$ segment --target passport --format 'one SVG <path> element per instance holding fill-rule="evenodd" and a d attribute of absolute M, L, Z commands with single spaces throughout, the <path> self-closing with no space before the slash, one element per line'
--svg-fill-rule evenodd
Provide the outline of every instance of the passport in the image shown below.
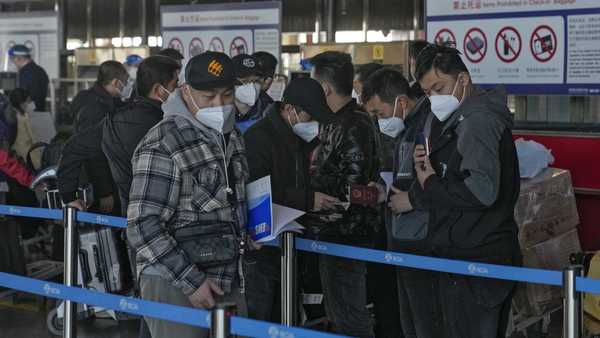
<path fill-rule="evenodd" d="M 377 188 L 373 187 L 369 187 L 365 185 L 359 185 L 355 184 L 350 187 L 350 196 L 349 200 L 351 204 L 353 204 L 371 207 L 377 207 L 378 197 L 378 192 Z"/>

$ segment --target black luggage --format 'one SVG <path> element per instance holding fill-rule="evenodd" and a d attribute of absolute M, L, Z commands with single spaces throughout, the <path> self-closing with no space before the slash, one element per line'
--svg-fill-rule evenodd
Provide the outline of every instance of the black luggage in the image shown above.
<path fill-rule="evenodd" d="M 127 293 L 132 288 L 132 280 L 125 243 L 120 235 L 122 231 L 109 228 L 89 225 L 84 225 L 79 228 L 79 235 L 80 243 L 79 247 L 80 269 L 82 279 L 82 283 L 84 287 L 95 291 L 122 294 Z"/>
<path fill-rule="evenodd" d="M 20 231 L 20 225 L 11 217 L 0 217 L 0 225 L 2 228 L 2 234 L 0 237 L 0 272 L 22 275 L 26 275 L 26 266 Z"/>

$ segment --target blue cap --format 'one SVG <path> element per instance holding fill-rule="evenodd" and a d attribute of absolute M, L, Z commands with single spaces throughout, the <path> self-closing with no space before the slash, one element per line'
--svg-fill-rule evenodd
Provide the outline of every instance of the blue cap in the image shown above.
<path fill-rule="evenodd" d="M 30 56 L 31 54 L 31 52 L 29 48 L 24 45 L 16 45 L 12 47 L 8 50 L 9 57 L 22 56 Z"/>
<path fill-rule="evenodd" d="M 124 64 L 127 65 L 136 65 L 140 63 L 143 59 L 140 55 L 135 54 L 131 54 L 126 57 Z"/>

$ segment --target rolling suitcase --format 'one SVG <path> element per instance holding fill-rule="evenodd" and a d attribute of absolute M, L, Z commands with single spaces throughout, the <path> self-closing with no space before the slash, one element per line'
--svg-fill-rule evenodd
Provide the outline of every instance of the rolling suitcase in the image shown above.
<path fill-rule="evenodd" d="M 82 284 L 86 288 L 101 292 L 121 294 L 127 293 L 132 288 L 132 279 L 125 244 L 120 235 L 120 231 L 110 228 L 85 225 L 79 228 L 80 247 L 79 252 L 81 279 Z"/>

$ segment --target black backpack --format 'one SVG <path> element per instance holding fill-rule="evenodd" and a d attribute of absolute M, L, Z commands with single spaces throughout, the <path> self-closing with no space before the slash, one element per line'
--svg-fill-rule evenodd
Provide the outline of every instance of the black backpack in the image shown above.
<path fill-rule="evenodd" d="M 58 165 L 61 156 L 62 150 L 67 140 L 70 138 L 71 134 L 67 132 L 60 132 L 49 143 L 41 142 L 36 143 L 32 145 L 27 154 L 27 166 L 35 172 L 38 172 L 49 167 L 53 166 Z M 40 168 L 35 168 L 32 162 L 31 157 L 31 153 L 37 149 L 42 149 L 41 165 Z"/>

